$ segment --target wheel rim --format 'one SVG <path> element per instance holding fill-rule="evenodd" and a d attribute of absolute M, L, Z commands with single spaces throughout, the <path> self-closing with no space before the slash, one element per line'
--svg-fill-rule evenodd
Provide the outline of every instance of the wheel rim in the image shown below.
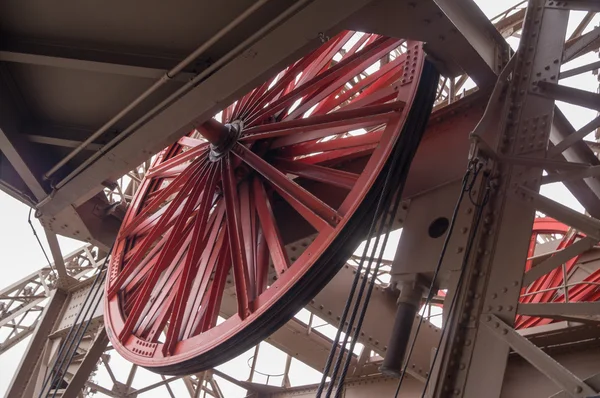
<path fill-rule="evenodd" d="M 210 368 L 245 351 L 290 318 L 314 294 L 333 276 L 341 264 L 337 247 L 346 242 L 352 230 L 354 242 L 364 236 L 358 216 L 361 205 L 368 214 L 365 198 L 372 192 L 410 114 L 425 60 L 420 43 L 345 31 L 222 111 L 222 123 L 210 120 L 159 154 L 130 206 L 118 236 L 109 266 L 105 315 L 108 334 L 116 350 L 129 361 L 162 373 L 183 374 Z M 217 325 L 217 314 L 231 316 Z M 373 74 L 366 71 L 375 64 L 380 66 Z M 364 72 L 362 80 L 354 78 Z"/>

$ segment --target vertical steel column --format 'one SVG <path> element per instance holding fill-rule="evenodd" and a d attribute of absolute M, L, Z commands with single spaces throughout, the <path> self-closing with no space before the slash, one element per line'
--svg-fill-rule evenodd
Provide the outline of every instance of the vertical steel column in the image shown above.
<path fill-rule="evenodd" d="M 541 81 L 556 81 L 561 63 L 562 47 L 566 33 L 569 11 L 565 9 L 547 8 L 544 0 L 530 0 L 515 66 L 510 77 L 510 84 L 501 91 L 499 96 L 492 96 L 485 118 L 476 131 L 485 145 L 480 145 L 479 158 L 487 158 L 491 175 L 492 191 L 476 233 L 472 235 L 473 249 L 465 264 L 462 280 L 456 293 L 455 308 L 447 320 L 446 335 L 438 356 L 439 367 L 434 375 L 431 391 L 433 397 L 474 397 L 498 398 L 500 394 L 510 346 L 498 340 L 488 328 L 480 326 L 494 315 L 509 325 L 513 324 L 535 211 L 531 201 L 523 202 L 517 188 L 520 184 L 538 192 L 542 173 L 542 168 L 520 166 L 507 160 L 520 158 L 533 159 L 545 159 L 554 109 L 554 101 L 537 95 L 537 83 Z M 476 206 L 469 202 L 461 211 L 476 213 Z M 476 190 L 480 200 L 485 187 L 481 186 Z"/>

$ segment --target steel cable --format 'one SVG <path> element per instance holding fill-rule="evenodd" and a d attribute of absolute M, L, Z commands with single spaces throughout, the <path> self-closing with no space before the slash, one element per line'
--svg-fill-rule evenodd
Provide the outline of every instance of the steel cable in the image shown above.
<path fill-rule="evenodd" d="M 481 221 L 484 207 L 489 199 L 490 188 L 488 186 L 481 205 L 476 204 L 477 210 L 473 230 L 468 242 L 467 245 L 461 266 L 461 270 L 457 284 L 456 292 L 454 295 L 450 304 L 450 308 L 448 314 L 449 319 L 453 315 L 454 307 L 462 285 L 464 278 L 467 262 L 473 246 L 474 239 Z M 440 349 L 441 344 L 444 338 L 448 323 L 447 323 L 442 326 L 442 330 L 430 368 L 426 378 L 425 385 L 422 393 L 421 398 L 425 397 L 428 385 L 430 381 L 432 372 L 435 366 Z"/>
<path fill-rule="evenodd" d="M 437 277 L 444 259 L 455 224 L 457 215 L 466 192 L 470 200 L 477 207 L 477 212 L 475 216 L 475 225 L 470 235 L 461 267 L 461 271 L 458 280 L 456 289 L 457 293 L 462 285 L 465 265 L 471 250 L 474 237 L 478 227 L 483 209 L 489 198 L 489 186 L 488 186 L 481 205 L 476 204 L 473 200 L 471 195 L 472 189 L 476 181 L 483 166 L 477 159 L 471 160 L 462 181 L 461 191 L 455 205 L 450 223 L 430 285 L 424 307 L 430 304 L 433 297 L 433 291 L 436 285 Z M 423 317 L 420 315 L 417 325 L 400 377 L 394 396 L 394 398 L 398 397 L 407 369 L 411 357 L 423 322 Z M 433 360 L 427 375 L 427 381 L 422 393 L 425 394 L 437 356 L 441 342 L 443 338 L 446 326 L 444 324 L 442 331 Z M 457 295 L 456 293 L 453 297 L 448 310 L 449 314 L 452 312 Z"/>
<path fill-rule="evenodd" d="M 47 261 L 50 268 L 56 279 L 58 279 L 58 277 L 57 273 L 50 260 L 43 246 L 35 229 L 31 220 L 31 215 L 33 208 L 29 208 L 28 221 L 27 219 L 28 223 L 29 224 L 36 239 Z"/>
<path fill-rule="evenodd" d="M 336 398 L 340 396 L 352 356 L 353 351 L 359 336 L 366 313 L 375 282 L 375 280 L 382 262 L 383 256 L 393 224 L 393 222 L 396 217 L 397 211 L 401 202 L 401 198 L 399 193 L 395 202 L 393 211 L 390 214 L 390 218 L 385 228 L 384 237 L 373 273 L 373 277 L 369 280 L 369 284 L 367 294 L 361 308 L 361 312 L 356 326 L 350 342 L 350 347 L 342 368 L 342 372 L 339 378 L 335 396 Z M 362 282 L 367 280 L 370 273 L 366 272 Z M 346 332 L 346 338 L 352 330 L 351 329 Z M 378 247 L 375 243 L 373 251 Z M 350 321 L 349 326 L 354 322 Z M 359 310 L 357 306 L 355 310 Z M 332 382 L 329 386 L 333 386 Z M 344 345 L 345 348 L 346 341 Z"/>
<path fill-rule="evenodd" d="M 400 201 L 403 186 L 407 176 L 411 161 L 415 154 L 432 107 L 438 75 L 434 67 L 427 62 L 424 67 L 422 85 L 420 84 L 413 108 L 393 153 L 390 160 L 390 166 L 385 176 L 382 192 L 377 201 L 375 212 L 370 222 L 365 245 L 340 321 L 339 326 L 324 368 L 322 378 L 315 397 L 320 398 L 340 341 L 341 334 L 352 305 L 354 303 L 350 322 L 347 327 L 349 333 L 345 333 L 344 343 L 340 348 L 333 371 L 326 397 L 330 397 L 336 383 L 336 379 L 346 348 L 349 336 L 354 326 L 353 324 L 360 305 L 366 284 L 366 280 L 370 272 L 374 255 L 369 261 L 364 280 L 354 302 L 354 297 L 363 269 L 377 223 L 381 220 L 375 240 L 373 252 L 375 255 L 385 224 L 385 218 L 382 214 L 389 214 L 388 210 L 394 197 Z M 337 385 L 344 384 L 341 377 Z M 390 181 L 393 176 L 394 181 L 390 186 Z M 350 350 L 347 356 L 353 355 Z"/>
<path fill-rule="evenodd" d="M 351 360 L 351 356 L 360 333 L 375 283 L 375 278 L 379 270 L 390 233 L 400 205 L 404 181 L 396 187 L 395 198 L 392 211 L 385 214 L 390 217 L 389 222 L 385 229 L 384 240 L 380 251 L 372 278 L 369 282 L 369 290 L 362 306 L 360 315 L 351 340 L 351 345 L 338 381 L 338 387 L 336 391 L 335 397 L 338 398 L 342 392 L 345 379 Z M 397 172 L 401 175 L 407 175 L 414 155 L 416 152 L 422 136 L 421 134 L 411 134 L 404 144 L 410 150 L 402 151 L 402 155 Z M 421 120 L 427 120 L 431 110 L 431 106 L 418 107 L 417 110 L 426 116 Z M 432 105 L 435 92 L 430 86 L 430 94 L 432 101 L 427 103 Z M 417 127 L 415 131 L 424 131 L 425 123 L 421 128 Z M 424 73 L 430 68 L 430 65 L 425 65 Z M 352 331 L 351 324 L 347 329 L 348 334 Z M 367 279 L 368 274 L 367 272 L 363 282 Z M 375 244 L 373 249 L 377 248 L 377 244 Z M 382 220 L 382 227 L 385 220 Z M 375 258 L 372 254 L 371 258 Z"/>

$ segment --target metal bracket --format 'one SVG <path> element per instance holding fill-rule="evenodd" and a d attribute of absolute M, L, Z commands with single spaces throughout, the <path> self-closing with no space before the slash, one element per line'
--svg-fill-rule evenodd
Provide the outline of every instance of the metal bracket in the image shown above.
<path fill-rule="evenodd" d="M 588 385 L 524 337 L 519 334 L 512 328 L 495 315 L 491 314 L 486 316 L 482 324 L 498 338 L 508 344 L 511 348 L 525 359 L 546 376 L 560 387 L 572 397 L 581 398 L 587 398 L 598 393 Z"/>

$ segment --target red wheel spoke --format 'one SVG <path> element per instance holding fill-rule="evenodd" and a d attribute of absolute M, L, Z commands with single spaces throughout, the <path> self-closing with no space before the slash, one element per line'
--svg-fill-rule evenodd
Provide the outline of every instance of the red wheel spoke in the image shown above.
<path fill-rule="evenodd" d="M 224 122 L 230 120 L 233 113 L 233 109 L 235 105 L 236 104 L 233 104 L 223 109 L 222 116 L 222 121 Z"/>
<path fill-rule="evenodd" d="M 290 266 L 290 262 L 285 251 L 284 245 L 273 213 L 271 204 L 264 187 L 261 181 L 255 177 L 253 185 L 254 200 L 259 217 L 262 235 L 265 238 L 271 258 L 277 274 L 280 275 L 286 271 Z M 266 284 L 268 268 L 268 257 L 266 260 L 263 252 L 264 257 L 260 259 L 260 265 L 258 275 L 258 285 Z M 266 261 L 267 270 L 264 269 Z"/>
<path fill-rule="evenodd" d="M 228 154 L 222 163 L 222 176 L 224 196 L 226 205 L 227 227 L 233 268 L 236 293 L 238 304 L 238 314 L 242 320 L 250 313 L 249 300 L 247 262 L 244 248 L 242 227 L 239 212 L 239 201 L 237 191 L 236 182 L 232 165 L 231 158 Z"/>
<path fill-rule="evenodd" d="M 372 106 L 378 104 L 382 104 L 388 101 L 393 100 L 399 98 L 403 101 L 404 100 L 398 92 L 396 87 L 389 86 L 378 90 L 370 94 L 366 93 L 366 92 L 361 95 L 354 98 L 346 105 L 343 107 L 348 111 L 368 106 Z"/>
<path fill-rule="evenodd" d="M 232 116 L 232 120 L 239 119 L 240 117 L 247 108 L 248 104 L 259 89 L 261 89 L 264 87 L 266 83 L 264 83 L 261 87 L 253 90 L 249 93 L 245 95 L 239 100 L 235 110 Z"/>
<path fill-rule="evenodd" d="M 256 273 L 257 275 L 256 279 L 257 293 L 259 295 L 265 291 L 267 287 L 269 268 L 269 250 L 267 242 L 262 229 L 259 229 L 258 233 L 257 242 L 257 269 Z"/>
<path fill-rule="evenodd" d="M 259 106 L 260 101 L 261 103 L 263 95 L 269 95 L 271 96 L 276 94 L 277 86 L 274 87 L 270 90 L 268 90 L 269 84 L 271 82 L 265 82 L 263 85 L 253 91 L 251 94 L 247 95 L 248 99 L 243 109 L 242 108 L 237 116 L 236 114 L 236 118 L 243 117 L 253 110 L 255 107 Z"/>
<path fill-rule="evenodd" d="M 152 176 L 153 178 L 160 179 L 173 178 L 178 176 L 187 168 L 187 164 L 180 164 L 164 170 L 153 173 Z"/>
<path fill-rule="evenodd" d="M 191 286 L 198 270 L 199 261 L 206 244 L 205 231 L 206 226 L 209 219 L 209 213 L 213 200 L 216 181 L 216 170 L 214 167 L 209 173 L 208 179 L 205 187 L 202 193 L 203 199 L 192 229 L 191 238 L 190 250 L 185 260 L 181 277 L 177 286 L 173 310 L 171 314 L 166 340 L 162 350 L 165 355 L 172 353 L 177 342 L 181 334 L 180 330 L 182 323 L 187 300 L 189 295 Z"/>
<path fill-rule="evenodd" d="M 123 268 L 117 278 L 111 282 L 110 286 L 106 293 L 110 296 L 116 293 L 139 265 L 146 252 L 155 241 L 162 235 L 166 233 L 172 223 L 172 219 L 180 205 L 185 202 L 187 206 L 191 208 L 196 202 L 192 195 L 187 196 L 188 192 L 193 191 L 197 191 L 198 187 L 194 187 L 192 183 L 180 191 L 158 223 L 152 229 L 149 233 L 136 248 L 136 254 L 132 257 L 127 266 Z M 194 168 L 194 173 L 191 181 L 199 181 L 205 168 Z M 120 236 L 127 236 L 128 229 L 133 227 L 140 223 L 143 218 L 138 218 L 139 221 L 133 222 L 123 230 L 120 231 Z M 171 234 L 168 239 L 173 239 Z"/>
<path fill-rule="evenodd" d="M 338 223 L 340 218 L 335 210 L 330 207 L 319 199 L 291 180 L 278 170 L 242 145 L 236 144 L 232 150 L 234 153 L 276 187 L 279 193 L 316 228 L 319 230 L 324 226 L 323 224 L 334 226 Z M 301 213 L 298 209 L 302 209 Z"/>
<path fill-rule="evenodd" d="M 116 279 L 112 281 L 107 291 L 109 297 L 117 293 L 130 277 L 133 273 L 140 265 L 143 258 L 146 252 L 159 237 L 167 232 L 170 221 L 176 208 L 187 198 L 181 191 L 179 196 L 174 199 L 173 203 L 169 208 L 164 216 L 157 225 L 153 227 L 151 231 L 138 245 L 135 253 L 124 268 L 121 271 Z M 172 237 L 169 234 L 169 239 Z"/>
<path fill-rule="evenodd" d="M 217 319 L 225 287 L 227 276 L 232 263 L 231 258 L 231 252 L 225 244 L 224 248 L 218 258 L 217 271 L 215 272 L 214 279 L 209 290 L 209 294 L 204 296 L 201 306 L 201 311 L 198 318 L 199 320 L 193 332 L 194 335 L 205 332 L 216 324 Z"/>
<path fill-rule="evenodd" d="M 332 82 L 345 73 L 348 74 L 347 70 L 352 68 L 370 58 L 378 59 L 377 54 L 380 58 L 385 52 L 394 47 L 391 43 L 397 45 L 398 41 L 394 39 L 389 39 L 383 38 L 376 41 L 366 48 L 334 66 L 323 73 L 314 77 L 311 81 L 305 83 L 279 99 L 275 101 L 265 108 L 259 110 L 256 114 L 249 117 L 248 125 L 251 126 L 260 122 L 270 114 L 274 114 L 293 104 L 297 99 L 314 92 L 317 87 L 325 87 Z"/>
<path fill-rule="evenodd" d="M 208 143 L 205 143 L 194 148 L 168 160 L 162 163 L 148 172 L 146 175 L 147 178 L 153 178 L 157 175 L 166 171 L 174 167 L 190 161 L 200 156 L 208 150 Z"/>
<path fill-rule="evenodd" d="M 365 89 L 368 86 L 373 85 L 372 91 L 377 90 L 387 84 L 392 83 L 386 79 L 379 81 L 383 76 L 389 74 L 393 77 L 395 77 L 402 73 L 402 65 L 406 59 L 405 55 L 398 57 L 391 62 L 385 65 L 372 74 L 361 80 L 350 89 L 348 89 L 336 96 L 332 96 L 327 100 L 320 103 L 310 115 L 317 115 L 327 113 L 357 94 L 362 95 L 361 91 Z M 366 90 L 364 90 L 365 96 L 371 93 Z"/>
<path fill-rule="evenodd" d="M 207 289 L 213 272 L 221 272 L 218 268 L 219 264 L 219 258 L 225 255 L 224 250 L 229 250 L 226 244 L 224 244 L 226 236 L 226 228 L 221 228 L 222 216 L 213 229 L 207 246 L 211 250 L 206 250 L 201 260 L 200 269 L 191 291 L 195 292 L 194 299 L 189 301 L 186 311 L 186 317 L 184 320 L 185 327 L 184 332 L 181 338 L 189 338 L 192 334 L 201 319 L 205 309 L 206 302 L 204 301 L 207 294 Z M 222 265 L 227 268 L 225 275 L 229 272 L 230 261 L 229 263 Z"/>
<path fill-rule="evenodd" d="M 324 137 L 346 131 L 377 125 L 386 122 L 391 116 L 402 110 L 405 104 L 402 100 L 351 111 L 340 111 L 324 115 L 316 116 L 303 119 L 287 121 L 249 129 L 245 131 L 246 135 L 240 139 L 244 142 L 248 142 L 261 139 L 281 137 L 273 143 L 272 149 L 296 143 Z"/>
<path fill-rule="evenodd" d="M 122 237 L 127 237 L 131 235 L 132 231 L 148 217 L 150 213 L 158 209 L 159 206 L 165 203 L 170 196 L 174 194 L 192 178 L 202 172 L 207 165 L 207 161 L 204 159 L 189 167 L 165 188 L 162 193 L 153 200 L 138 213 L 136 218 L 122 229 L 118 234 Z M 169 206 L 169 209 L 163 217 L 171 217 L 176 210 L 183 199 L 183 196 L 192 189 L 188 185 L 186 190 L 180 191 L 173 202 L 178 202 L 176 207 L 172 202 Z"/>
<path fill-rule="evenodd" d="M 272 88 L 262 95 L 258 100 L 254 101 L 253 106 L 248 108 L 248 110 L 241 115 L 246 116 L 254 112 L 260 112 L 268 102 L 272 100 L 285 90 L 284 95 L 289 93 L 286 87 L 290 88 L 297 76 L 300 72 L 304 73 L 305 69 L 314 62 L 320 58 L 327 49 L 328 48 L 322 47 L 312 53 L 307 57 L 304 58 L 291 67 L 287 69 L 283 75 Z"/>
<path fill-rule="evenodd" d="M 360 52 L 358 57 L 365 56 L 363 60 L 347 70 L 336 79 L 332 81 L 327 89 L 319 90 L 318 94 L 312 96 L 309 100 L 305 101 L 292 112 L 286 116 L 286 119 L 295 119 L 301 116 L 311 108 L 330 95 L 336 92 L 353 77 L 363 71 L 374 63 L 383 56 L 400 45 L 401 40 L 389 40 L 386 45 L 366 53 Z"/>
<path fill-rule="evenodd" d="M 170 311 L 161 313 L 161 309 L 166 308 L 172 308 L 171 305 L 175 296 L 172 293 L 173 288 L 181 278 L 183 268 L 179 266 L 185 251 L 182 247 L 176 258 L 161 276 L 155 286 L 145 307 L 140 316 L 140 318 L 134 328 L 134 331 L 144 331 L 141 333 L 146 334 L 151 328 L 158 336 L 161 331 L 158 325 L 163 324 L 167 321 Z"/>
<path fill-rule="evenodd" d="M 249 300 L 252 301 L 256 298 L 256 255 L 255 251 L 256 247 L 256 215 L 254 203 L 254 199 L 251 193 L 251 188 L 248 181 L 245 181 L 239 185 L 240 211 L 240 220 L 242 224 L 242 228 L 244 248 L 246 255 L 247 265 Z"/>
<path fill-rule="evenodd" d="M 376 39 L 376 35 L 366 34 L 363 33 L 362 35 L 350 49 L 342 56 L 342 60 L 354 54 L 360 49 L 362 45 L 366 43 L 368 46 L 368 44 Z"/>
<path fill-rule="evenodd" d="M 201 193 L 209 173 L 200 173 L 193 181 L 191 185 L 193 187 L 182 212 L 173 226 L 173 231 L 168 238 L 164 248 L 161 252 L 157 263 L 152 272 L 145 281 L 136 303 L 133 307 L 121 332 L 119 337 L 123 339 L 129 336 L 138 320 L 145 306 L 151 291 L 163 270 L 167 268 L 172 263 L 176 257 L 178 252 L 186 246 L 178 245 L 178 238 L 181 234 L 193 209 L 194 208 Z"/>
<path fill-rule="evenodd" d="M 295 160 L 297 161 L 309 164 L 332 165 L 338 164 L 338 163 L 366 156 L 371 155 L 377 146 L 377 144 L 369 144 L 345 149 L 329 151 Z"/>
<path fill-rule="evenodd" d="M 330 63 L 333 58 L 342 48 L 355 34 L 354 32 L 343 32 L 334 39 L 334 44 L 329 47 L 316 61 L 312 63 L 310 67 L 306 69 L 301 77 L 298 82 L 298 86 L 308 81 L 313 78 L 326 67 Z"/>
<path fill-rule="evenodd" d="M 194 138 L 188 136 L 184 136 L 178 140 L 178 143 L 183 146 L 186 146 L 191 148 L 195 148 L 199 146 L 202 146 L 203 150 L 208 148 L 208 144 L 206 140 Z"/>
<path fill-rule="evenodd" d="M 352 189 L 358 178 L 359 174 L 334 169 L 300 162 L 296 162 L 280 158 L 278 158 L 273 161 L 273 165 L 279 168 L 281 171 L 324 183 L 343 188 L 348 190 Z"/>
<path fill-rule="evenodd" d="M 325 141 L 319 140 L 313 140 L 277 149 L 273 154 L 280 157 L 292 157 L 303 156 L 325 152 L 339 150 L 349 148 L 359 147 L 372 144 L 376 144 L 380 141 L 383 130 L 379 129 L 377 130 L 368 132 L 357 136 L 343 137 L 338 138 Z"/>

